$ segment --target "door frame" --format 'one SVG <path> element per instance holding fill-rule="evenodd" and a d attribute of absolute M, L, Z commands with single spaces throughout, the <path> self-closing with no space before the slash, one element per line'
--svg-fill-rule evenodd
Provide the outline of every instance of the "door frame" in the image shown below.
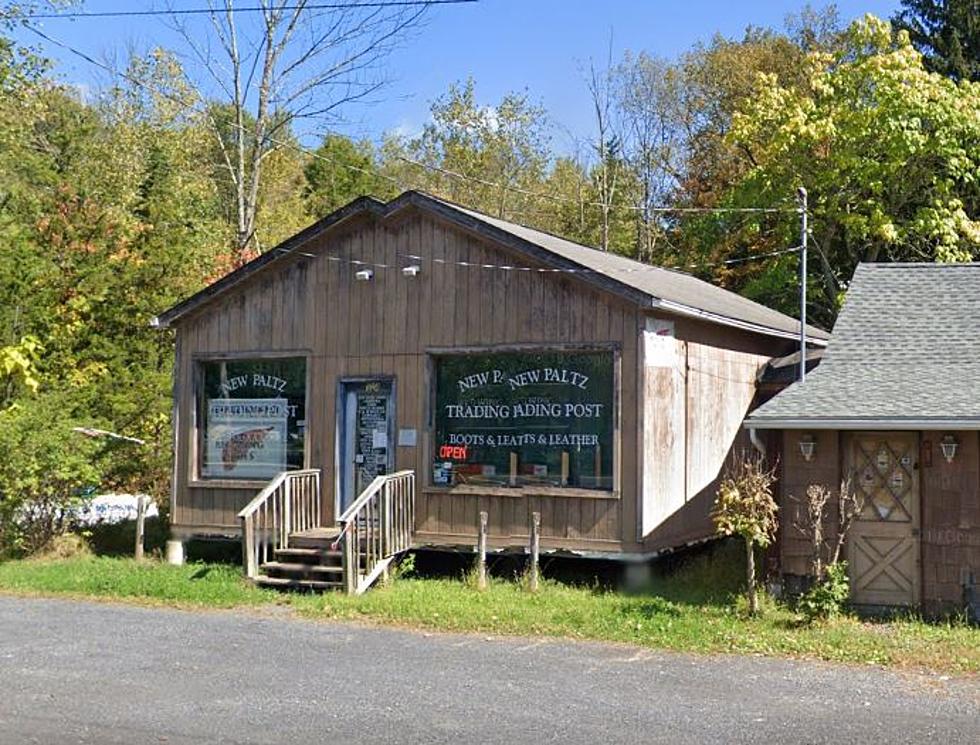
<path fill-rule="evenodd" d="M 841 453 L 842 459 L 842 475 L 850 472 L 855 480 L 858 476 L 856 467 L 855 450 L 859 438 L 871 438 L 908 437 L 911 442 L 911 449 L 914 459 L 913 467 L 915 480 L 916 500 L 912 516 L 912 523 L 909 527 L 910 537 L 913 542 L 914 563 L 910 601 L 908 605 L 894 606 L 914 608 L 921 604 L 923 572 L 922 559 L 923 476 L 922 471 L 922 433 L 917 430 L 857 430 L 848 432 L 842 443 Z M 862 520 L 855 520 L 848 535 L 845 550 L 845 557 L 849 563 L 849 574 L 853 573 L 852 544 Z M 854 588 L 854 578 L 849 576 L 852 594 Z M 853 593 L 850 602 L 854 602 Z"/>
<path fill-rule="evenodd" d="M 335 389 L 335 431 L 334 436 L 335 452 L 334 497 L 333 504 L 334 524 L 338 521 L 342 513 L 342 497 L 344 469 L 346 460 L 346 390 L 355 385 L 373 382 L 387 383 L 390 387 L 389 393 L 388 440 L 389 445 L 387 451 L 388 455 L 389 473 L 395 469 L 395 442 L 394 438 L 396 431 L 397 403 L 396 378 L 392 375 L 379 374 L 375 375 L 339 376 Z"/>

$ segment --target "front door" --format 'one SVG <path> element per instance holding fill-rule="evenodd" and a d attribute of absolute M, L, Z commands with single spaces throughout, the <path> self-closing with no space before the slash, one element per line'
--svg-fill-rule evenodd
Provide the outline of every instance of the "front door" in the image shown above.
<path fill-rule="evenodd" d="M 394 464 L 394 450 L 392 440 L 394 429 L 394 388 L 392 379 L 374 379 L 341 382 L 339 394 L 339 466 L 338 471 L 340 515 L 376 477 L 392 471 Z"/>
<path fill-rule="evenodd" d="M 862 433 L 854 436 L 851 448 L 853 487 L 864 500 L 863 510 L 851 529 L 848 553 L 852 600 L 859 605 L 900 606 L 916 605 L 919 599 L 919 489 L 918 438 L 916 433 Z"/>

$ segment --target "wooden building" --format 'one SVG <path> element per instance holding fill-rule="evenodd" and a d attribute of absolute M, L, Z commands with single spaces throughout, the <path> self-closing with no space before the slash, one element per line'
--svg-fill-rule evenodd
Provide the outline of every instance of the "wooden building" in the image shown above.
<path fill-rule="evenodd" d="M 751 413 L 746 427 L 777 432 L 782 458 L 779 565 L 790 580 L 810 574 L 810 540 L 796 529 L 807 487 L 818 483 L 836 492 L 846 476 L 865 503 L 848 536 L 847 551 L 854 603 L 869 606 L 921 606 L 930 611 L 961 607 L 974 595 L 980 563 L 980 309 L 980 264 L 860 264 L 820 365 L 804 382 L 789 387 Z M 836 530 L 836 515 L 831 514 L 824 533 L 832 540 Z"/>
<path fill-rule="evenodd" d="M 541 550 L 565 550 L 588 556 L 637 557 L 706 538 L 713 532 L 708 517 L 717 477 L 731 448 L 745 436 L 741 423 L 753 404 L 760 367 L 798 346 L 798 321 L 681 272 L 652 267 L 474 212 L 418 192 L 407 192 L 388 203 L 360 198 L 159 316 L 158 325 L 176 330 L 175 457 L 171 518 L 175 537 L 240 534 L 239 513 L 278 472 L 302 469 L 317 474 L 315 513 L 320 524 L 329 527 L 380 474 L 409 471 L 415 474 L 412 545 L 473 548 L 480 511 L 488 512 L 490 548 L 524 549 L 532 513 L 541 514 Z M 826 333 L 810 329 L 813 344 L 825 345 Z"/>

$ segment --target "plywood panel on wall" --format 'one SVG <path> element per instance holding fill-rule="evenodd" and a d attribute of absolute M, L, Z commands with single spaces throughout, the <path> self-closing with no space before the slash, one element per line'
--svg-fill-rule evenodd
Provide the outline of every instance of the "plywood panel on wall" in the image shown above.
<path fill-rule="evenodd" d="M 683 507 L 685 500 L 685 454 L 687 429 L 686 410 L 686 344 L 671 333 L 662 334 L 652 328 L 643 332 L 643 375 L 642 404 L 644 413 L 642 447 L 644 467 L 643 471 L 641 535 L 645 536 Z M 670 327 L 665 325 L 662 330 L 667 331 Z"/>
<path fill-rule="evenodd" d="M 729 458 L 751 454 L 751 446 L 742 424 L 753 403 L 758 371 L 768 358 L 743 345 L 740 340 L 730 342 L 722 336 L 714 344 L 702 336 L 696 341 L 682 338 L 683 362 L 683 374 L 656 372 L 645 382 L 665 390 L 666 398 L 654 395 L 645 383 L 643 446 L 645 490 L 642 506 L 649 505 L 653 513 L 643 520 L 645 550 L 657 551 L 712 537 L 714 530 L 710 516 L 719 478 Z M 678 324 L 678 336 L 689 333 L 689 329 Z M 683 401 L 683 415 L 681 419 L 678 398 Z"/>

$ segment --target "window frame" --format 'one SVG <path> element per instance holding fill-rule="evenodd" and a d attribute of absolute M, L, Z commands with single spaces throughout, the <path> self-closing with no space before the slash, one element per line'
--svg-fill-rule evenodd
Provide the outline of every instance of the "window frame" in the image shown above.
<path fill-rule="evenodd" d="M 252 360 L 270 360 L 294 358 L 303 358 L 305 367 L 304 388 L 306 422 L 303 445 L 303 469 L 310 468 L 311 453 L 310 440 L 311 409 L 312 354 L 309 349 L 297 350 L 254 351 L 240 352 L 202 353 L 191 355 L 192 379 L 191 411 L 188 444 L 189 449 L 187 486 L 191 488 L 228 488 L 251 489 L 262 488 L 269 483 L 269 479 L 245 479 L 209 478 L 202 475 L 204 437 L 202 431 L 202 400 L 204 381 L 204 364 L 219 362 L 242 362 Z"/>
<path fill-rule="evenodd" d="M 465 495 L 504 496 L 517 498 L 535 496 L 570 497 L 597 499 L 620 499 L 622 494 L 622 345 L 618 342 L 579 343 L 529 343 L 457 347 L 431 347 L 425 349 L 425 448 L 421 458 L 420 489 L 423 493 Z M 438 357 L 471 356 L 493 354 L 548 353 L 580 353 L 584 352 L 612 352 L 613 378 L 612 402 L 613 411 L 612 432 L 612 490 L 607 490 L 568 486 L 523 485 L 501 486 L 460 484 L 449 486 L 432 484 L 436 426 L 437 375 L 436 368 Z"/>

